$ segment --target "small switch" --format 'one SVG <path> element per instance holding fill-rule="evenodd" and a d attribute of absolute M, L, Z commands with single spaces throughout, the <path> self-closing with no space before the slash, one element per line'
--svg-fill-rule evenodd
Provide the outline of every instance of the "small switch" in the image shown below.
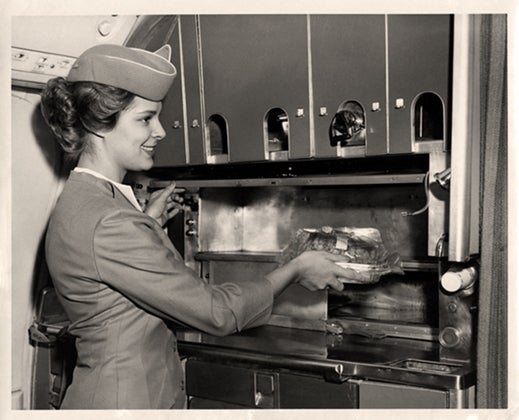
<path fill-rule="evenodd" d="M 377 112 L 381 110 L 380 102 L 373 102 L 371 107 L 371 111 L 373 112 Z"/>
<path fill-rule="evenodd" d="M 404 99 L 402 98 L 397 98 L 395 102 L 395 108 L 397 109 L 401 109 L 405 107 L 404 103 Z"/>

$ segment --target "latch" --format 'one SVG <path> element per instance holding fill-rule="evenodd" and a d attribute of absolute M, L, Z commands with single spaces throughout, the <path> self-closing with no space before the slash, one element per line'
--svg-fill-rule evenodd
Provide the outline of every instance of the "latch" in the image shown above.
<path fill-rule="evenodd" d="M 254 403 L 255 407 L 262 408 L 275 408 L 275 403 L 276 383 L 274 374 L 255 372 L 254 375 Z"/>

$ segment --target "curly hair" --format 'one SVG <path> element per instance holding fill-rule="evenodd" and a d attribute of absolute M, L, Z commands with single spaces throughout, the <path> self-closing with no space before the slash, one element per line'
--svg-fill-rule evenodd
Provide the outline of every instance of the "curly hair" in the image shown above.
<path fill-rule="evenodd" d="M 61 77 L 57 77 L 48 81 L 46 86 L 41 95 L 41 102 L 40 106 L 43 116 L 65 153 L 72 159 L 77 159 L 87 146 L 87 133 L 95 134 L 100 131 L 112 129 L 116 124 L 119 113 L 126 108 L 134 100 L 135 95 L 125 90 L 93 82 L 76 82 L 72 83 Z"/>

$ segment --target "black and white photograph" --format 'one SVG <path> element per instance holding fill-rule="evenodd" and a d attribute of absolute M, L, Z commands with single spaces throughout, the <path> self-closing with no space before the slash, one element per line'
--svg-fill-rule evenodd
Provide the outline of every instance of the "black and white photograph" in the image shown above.
<path fill-rule="evenodd" d="M 503 0 L 490 3 L 401 1 L 364 4 L 332 1 L 247 4 L 236 1 L 93 2 L 77 5 L 58 0 L 24 1 L 2 5 L 2 147 L 0 291 L 2 295 L 2 418 L 161 418 L 168 419 L 389 418 L 519 418 L 517 375 L 517 230 L 514 105 L 519 94 L 515 75 L 516 2 Z"/>

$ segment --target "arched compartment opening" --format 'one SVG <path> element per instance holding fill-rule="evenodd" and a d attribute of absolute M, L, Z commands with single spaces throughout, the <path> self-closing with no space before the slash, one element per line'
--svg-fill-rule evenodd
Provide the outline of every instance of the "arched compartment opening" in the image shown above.
<path fill-rule="evenodd" d="M 207 162 L 210 163 L 228 162 L 228 132 L 227 123 L 224 117 L 218 114 L 214 114 L 209 117 L 207 121 L 206 129 L 207 145 L 206 143 Z"/>
<path fill-rule="evenodd" d="M 444 140 L 445 136 L 444 105 L 440 97 L 436 94 L 432 92 L 427 92 L 420 95 L 415 102 L 413 120 L 413 128 L 414 140 L 417 142 L 435 140 Z"/>
<path fill-rule="evenodd" d="M 366 152 L 366 117 L 364 109 L 359 102 L 350 100 L 342 103 L 335 114 L 330 124 L 329 131 L 330 146 L 337 147 L 337 155 L 340 157 L 345 157 L 364 156 Z"/>
<path fill-rule="evenodd" d="M 289 121 L 287 113 L 282 108 L 272 108 L 266 113 L 264 121 L 265 156 L 266 160 L 283 160 L 288 159 L 289 135 Z"/>

